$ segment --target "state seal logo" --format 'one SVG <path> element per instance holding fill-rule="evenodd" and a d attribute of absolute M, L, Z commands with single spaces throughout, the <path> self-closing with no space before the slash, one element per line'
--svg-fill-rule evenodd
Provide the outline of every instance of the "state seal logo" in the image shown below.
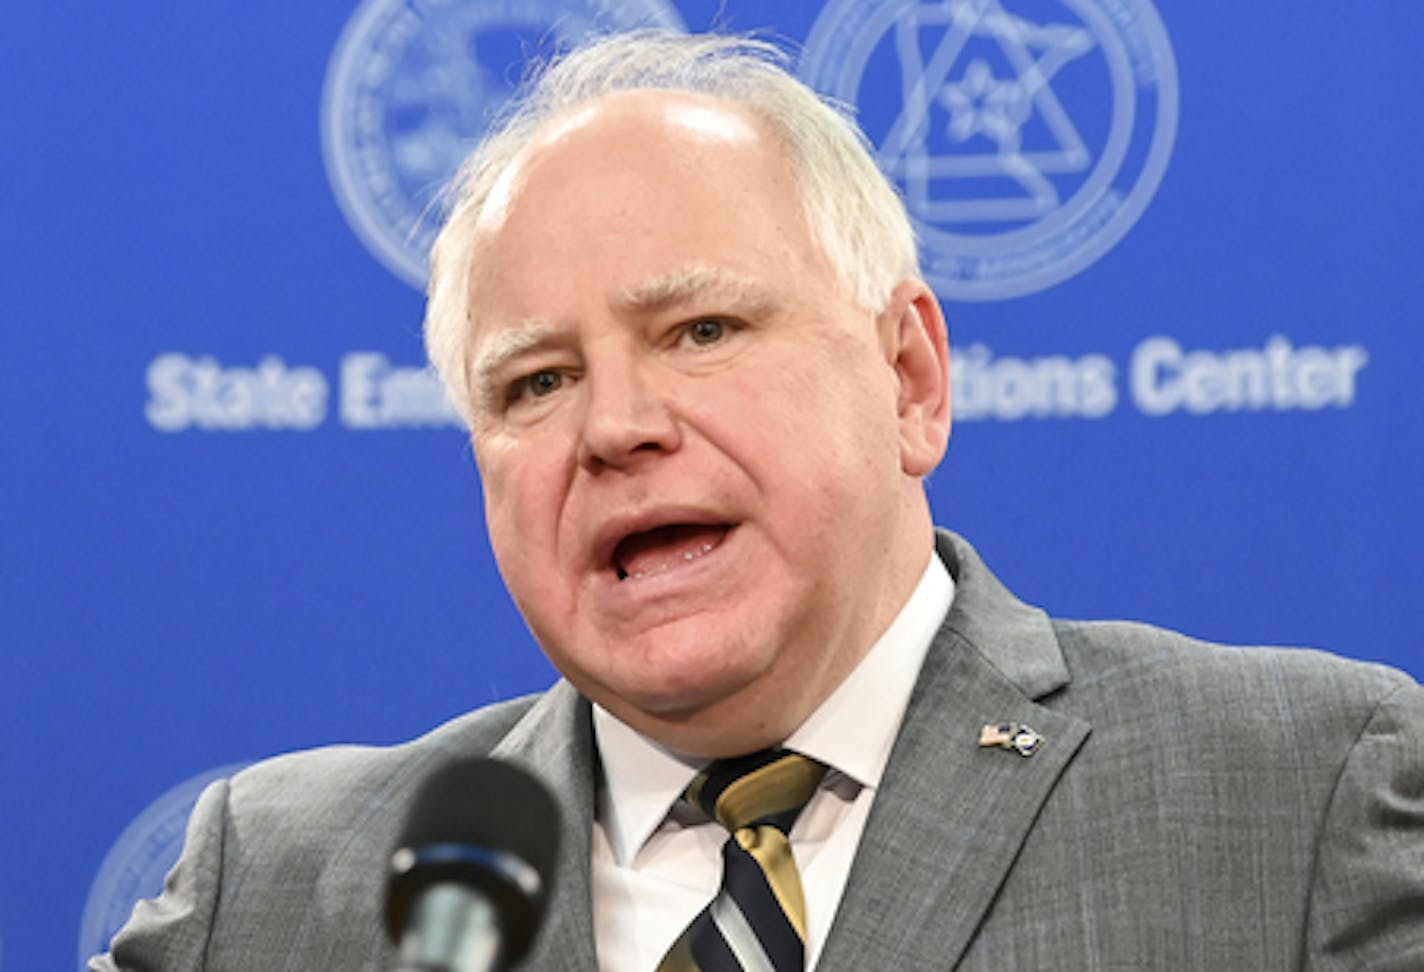
<path fill-rule="evenodd" d="M 348 21 L 329 62 L 322 100 L 322 145 L 328 176 L 349 224 L 371 253 L 393 273 L 423 290 L 428 252 L 438 226 L 430 205 L 518 84 L 529 57 L 567 48 L 592 33 L 646 27 L 684 31 L 680 16 L 665 0 L 365 0 Z"/>
<path fill-rule="evenodd" d="M 140 813 L 123 832 L 106 855 L 91 886 L 82 915 L 79 944 L 79 968 L 85 969 L 89 958 L 108 949 L 112 937 L 127 921 L 134 906 L 140 899 L 156 896 L 162 889 L 165 876 L 179 858 L 185 838 L 188 817 L 201 792 L 213 781 L 233 775 L 248 764 L 236 763 L 206 771 L 171 788 Z"/>
<path fill-rule="evenodd" d="M 800 65 L 801 77 L 820 91 L 856 108 L 884 171 L 900 185 L 920 240 L 925 277 L 948 299 L 999 300 L 1037 292 L 1070 278 L 1099 259 L 1123 237 L 1146 209 L 1166 170 L 1178 122 L 1178 77 L 1168 34 L 1150 0 L 830 0 L 812 27 Z"/>

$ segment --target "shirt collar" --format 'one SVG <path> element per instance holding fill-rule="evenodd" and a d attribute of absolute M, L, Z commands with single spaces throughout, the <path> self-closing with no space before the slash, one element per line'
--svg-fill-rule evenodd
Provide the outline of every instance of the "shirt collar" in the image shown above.
<path fill-rule="evenodd" d="M 932 553 L 919 582 L 894 620 L 852 672 L 785 743 L 786 747 L 817 759 L 862 785 L 873 788 L 878 785 L 928 647 L 951 604 L 955 584 L 940 558 Z M 661 823 L 704 762 L 682 758 L 626 725 L 596 703 L 593 707 L 594 729 L 606 786 L 601 790 L 598 814 L 618 864 L 626 866 Z"/>
<path fill-rule="evenodd" d="M 954 582 L 940 558 L 932 553 L 924 572 L 906 604 L 852 672 L 786 741 L 785 747 L 812 757 L 849 777 L 862 786 L 878 786 L 928 648 L 948 611 L 954 594 Z"/>

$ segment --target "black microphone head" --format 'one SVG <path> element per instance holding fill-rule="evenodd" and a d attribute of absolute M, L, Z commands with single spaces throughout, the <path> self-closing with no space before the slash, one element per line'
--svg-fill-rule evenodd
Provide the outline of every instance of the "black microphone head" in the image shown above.
<path fill-rule="evenodd" d="M 547 788 L 526 771 L 510 764 L 487 758 L 473 758 L 449 763 L 430 776 L 416 795 L 392 861 L 386 896 L 386 930 L 398 944 L 409 925 L 412 909 L 422 892 L 434 885 L 452 883 L 475 889 L 492 903 L 501 921 L 504 962 L 516 963 L 530 945 L 541 920 L 555 870 L 560 832 L 558 807 Z"/>

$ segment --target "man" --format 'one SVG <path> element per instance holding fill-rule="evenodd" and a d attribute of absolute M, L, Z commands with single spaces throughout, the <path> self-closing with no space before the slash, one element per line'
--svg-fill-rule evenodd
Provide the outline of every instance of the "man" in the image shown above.
<path fill-rule="evenodd" d="M 840 969 L 1424 968 L 1424 692 L 1404 675 L 1308 652 L 1220 648 L 1138 625 L 1055 622 L 1003 590 L 963 539 L 933 529 L 922 483 L 944 454 L 950 429 L 947 335 L 936 298 L 918 277 L 908 219 L 849 124 L 782 71 L 767 48 L 736 39 L 635 35 L 607 39 L 557 64 L 462 172 L 453 213 L 437 245 L 427 332 L 431 356 L 469 422 L 485 490 L 489 534 L 506 583 L 539 642 L 566 678 L 544 695 L 480 710 L 401 748 L 325 750 L 279 758 L 209 789 L 195 812 L 184 857 L 161 900 L 143 904 L 95 969 L 381 969 L 392 959 L 381 928 L 381 876 L 412 789 L 453 755 L 488 754 L 529 766 L 559 795 L 567 830 L 554 896 L 530 968 L 644 970 L 715 947 L 753 967 Z M 710 761 L 775 747 L 813 758 L 809 800 L 765 839 L 789 843 L 795 866 L 764 866 L 795 954 L 783 965 L 758 914 L 720 884 L 736 853 L 723 826 L 678 797 Z"/>

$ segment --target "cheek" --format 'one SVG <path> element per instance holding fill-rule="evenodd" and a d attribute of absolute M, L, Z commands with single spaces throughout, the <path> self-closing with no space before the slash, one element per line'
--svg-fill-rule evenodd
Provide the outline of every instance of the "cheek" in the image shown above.
<path fill-rule="evenodd" d="M 522 565 L 552 551 L 552 545 L 545 534 L 558 519 L 557 479 L 551 470 L 542 469 L 532 456 L 515 449 L 494 455 L 482 454 L 478 459 L 481 475 L 487 531 L 500 564 Z"/>
<path fill-rule="evenodd" d="M 814 358 L 808 354 L 797 366 L 788 366 L 772 378 L 775 383 L 762 397 L 776 407 L 762 406 L 761 420 L 775 425 L 774 444 L 789 460 L 806 464 L 806 473 L 835 474 L 838 482 L 881 470 L 884 459 L 898 464 L 896 429 L 896 391 L 874 362 L 848 367 L 846 362 L 868 353 L 861 345 L 846 341 L 847 346 L 826 348 Z"/>
<path fill-rule="evenodd" d="M 882 495 L 886 485 L 883 478 L 898 468 L 892 427 L 871 417 L 864 398 L 843 386 L 830 387 L 805 369 L 787 368 L 739 377 L 716 404 L 706 410 L 699 424 L 714 448 L 744 476 L 755 494 L 749 509 L 762 511 L 753 517 L 785 558 L 802 563 L 811 554 L 808 539 L 824 533 L 826 523 L 842 523 L 848 516 L 858 517 L 867 494 Z"/>
<path fill-rule="evenodd" d="M 550 497 L 548 481 L 531 474 L 527 466 L 497 478 L 495 484 L 485 486 L 485 511 L 487 532 L 500 574 L 510 595 L 542 645 L 552 642 L 557 620 L 564 617 L 570 606 L 570 592 L 566 584 L 560 582 L 560 562 L 556 535 L 552 527 L 557 518 L 556 502 Z"/>

